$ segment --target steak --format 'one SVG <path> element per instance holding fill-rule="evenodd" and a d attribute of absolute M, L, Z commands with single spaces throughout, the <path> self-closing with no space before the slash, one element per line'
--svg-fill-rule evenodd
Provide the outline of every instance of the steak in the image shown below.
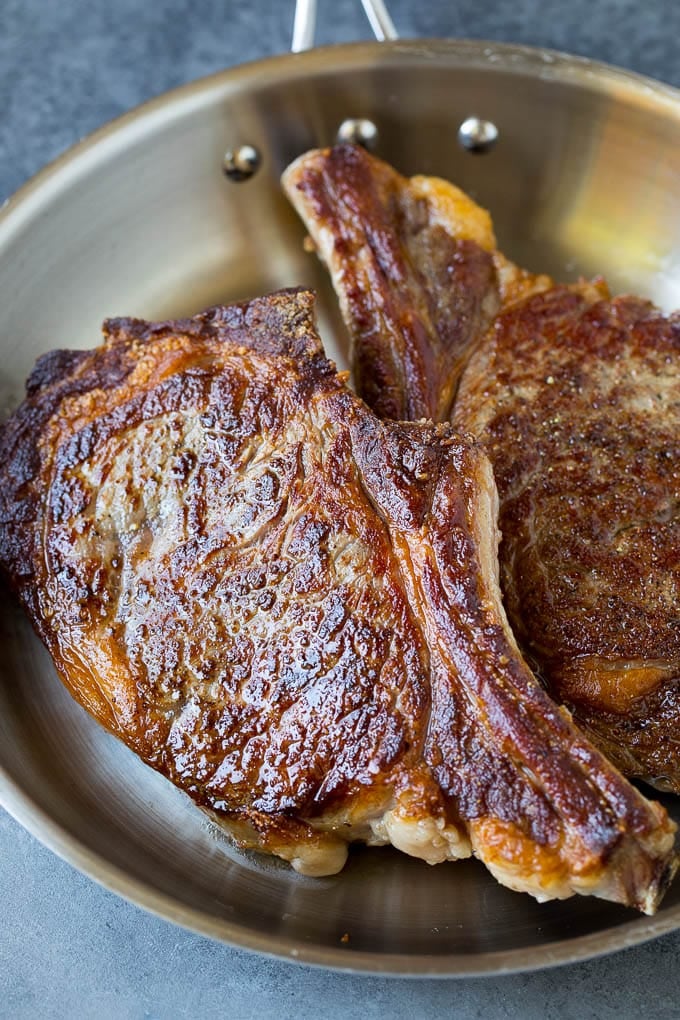
<path fill-rule="evenodd" d="M 446 336 L 466 337 L 450 361 L 429 359 L 424 379 L 404 374 L 393 407 L 426 407 L 435 420 L 446 418 L 458 384 L 452 419 L 457 428 L 474 433 L 484 444 L 493 465 L 500 496 L 501 583 L 511 624 L 522 648 L 557 699 L 567 704 L 588 734 L 623 772 L 680 793 L 680 386 L 680 317 L 667 317 L 637 298 L 611 299 L 602 281 L 558 288 L 548 277 L 523 272 L 497 252 L 488 215 L 451 185 L 433 178 L 404 178 L 367 153 L 340 147 L 306 153 L 284 174 L 284 185 L 330 270 L 357 350 L 364 344 L 361 309 L 372 309 L 371 351 L 380 351 L 373 386 L 381 384 L 380 362 L 402 357 L 402 347 L 414 344 L 412 329 L 395 344 L 392 316 L 384 326 L 379 310 L 399 307 L 399 323 L 435 322 L 425 311 L 433 307 L 462 320 L 446 325 Z M 472 236 L 495 266 L 494 279 L 475 277 L 485 296 L 466 298 L 478 308 L 495 309 L 490 329 L 483 315 L 469 315 L 458 289 L 477 272 L 480 254 L 471 255 Z M 381 415 L 386 411 L 358 371 L 359 392 Z M 443 264 L 457 245 L 459 254 L 448 295 Z M 432 350 L 444 350 L 441 324 L 427 334 Z M 383 252 L 399 252 L 393 271 Z M 361 166 L 340 183 L 343 168 Z M 428 241 L 414 243 L 413 230 Z M 403 287 L 405 275 L 418 286 Z"/>
<path fill-rule="evenodd" d="M 453 420 L 481 438 L 492 461 L 500 494 L 502 584 L 508 613 L 520 644 L 545 676 L 552 692 L 573 709 L 581 726 L 624 773 L 650 779 L 680 793 L 680 383 L 680 316 L 663 317 L 651 304 L 634 298 L 607 299 L 597 286 L 555 287 L 503 312 L 465 370 Z"/>
<path fill-rule="evenodd" d="M 94 351 L 56 351 L 41 358 L 28 382 L 26 400 L 4 427 L 0 441 L 0 559 L 68 689 L 95 718 L 224 825 L 240 844 L 279 855 L 304 874 L 333 874 L 344 865 L 349 841 L 392 845 L 431 863 L 476 854 L 501 882 L 542 899 L 589 892 L 652 912 L 675 866 L 673 825 L 660 805 L 648 801 L 609 764 L 547 695 L 519 654 L 503 611 L 497 580 L 496 491 L 489 462 L 477 444 L 446 426 L 382 422 L 352 392 L 323 353 L 313 322 L 313 298 L 295 290 L 205 313 L 192 319 L 158 324 L 122 319 L 105 324 L 105 344 Z"/>

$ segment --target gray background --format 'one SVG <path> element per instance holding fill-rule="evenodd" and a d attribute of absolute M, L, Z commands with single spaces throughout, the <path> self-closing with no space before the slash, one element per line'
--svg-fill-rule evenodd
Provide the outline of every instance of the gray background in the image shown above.
<path fill-rule="evenodd" d="M 252 1017 L 386 1017 L 545 1018 L 680 1017 L 680 933 L 606 959 L 535 974 L 454 982 L 395 980 L 339 975 L 264 959 L 208 941 L 147 914 L 102 889 L 45 850 L 0 809 L 0 1017 L 97 1018 Z M 0 203 L 40 167 L 88 132 L 125 110 L 180 83 L 242 61 L 284 50 L 288 46 L 293 4 L 288 0 L 107 0 L 0 0 Z M 680 2 L 672 0 L 528 0 L 488 4 L 481 0 L 431 0 L 427 3 L 390 0 L 394 18 L 403 36 L 454 35 L 513 41 L 562 49 L 613 62 L 680 86 Z M 357 0 L 320 0 L 320 43 L 370 37 Z"/>

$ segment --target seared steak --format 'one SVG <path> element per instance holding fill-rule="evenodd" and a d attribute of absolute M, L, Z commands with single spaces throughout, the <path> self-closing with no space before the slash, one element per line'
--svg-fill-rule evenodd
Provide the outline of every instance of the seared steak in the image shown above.
<path fill-rule="evenodd" d="M 284 185 L 328 265 L 358 351 L 363 343 L 358 308 L 400 308 L 400 323 L 420 322 L 430 306 L 463 319 L 446 325 L 448 335 L 466 338 L 448 362 L 437 335 L 429 342 L 443 357 L 427 362 L 426 379 L 405 375 L 391 405 L 428 407 L 433 417 L 446 417 L 455 385 L 464 371 L 453 411 L 453 423 L 481 438 L 494 465 L 501 503 L 501 583 L 510 620 L 521 646 L 557 698 L 568 705 L 592 738 L 624 772 L 680 792 L 680 473 L 680 319 L 663 317 L 650 305 L 633 298 L 611 300 L 602 282 L 557 289 L 548 277 L 524 274 L 497 252 L 487 214 L 446 182 L 425 178 L 404 179 L 370 155 L 341 148 L 304 154 L 284 175 Z M 495 281 L 485 280 L 483 307 L 500 309 L 490 330 L 481 316 L 468 315 L 459 296 L 460 282 L 476 273 L 480 254 L 471 255 L 470 237 L 489 253 L 496 270 Z M 393 325 L 374 316 L 373 348 L 387 364 L 413 342 L 408 327 L 396 344 Z M 418 287 L 403 288 L 400 272 L 365 273 L 384 252 L 400 251 Z M 461 244 L 448 298 L 442 272 L 443 233 L 450 250 Z M 358 371 L 359 392 L 381 415 L 386 410 Z M 414 246 L 411 233 L 437 235 L 437 244 Z M 342 188 L 337 182 L 344 167 L 361 166 L 361 176 L 347 173 Z M 347 236 L 366 240 L 348 248 Z M 380 385 L 379 366 L 373 384 Z"/>
<path fill-rule="evenodd" d="M 535 661 L 557 697 L 572 707 L 581 725 L 617 765 L 628 774 L 655 779 L 680 793 L 680 368 L 680 316 L 665 318 L 648 303 L 632 298 L 606 299 L 591 285 L 552 289 L 503 312 L 465 370 L 454 420 L 481 438 L 493 463 L 501 498 L 502 584 L 508 613 L 519 642 Z"/>
<path fill-rule="evenodd" d="M 391 844 L 432 863 L 476 853 L 503 883 L 542 899 L 589 892 L 652 911 L 674 866 L 674 827 L 661 807 L 644 799 L 581 735 L 565 710 L 556 707 L 521 659 L 503 613 L 497 581 L 496 493 L 489 462 L 476 444 L 444 426 L 383 423 L 352 394 L 320 348 L 307 292 L 283 293 L 169 324 L 116 319 L 106 325 L 106 345 L 91 352 L 56 352 L 41 359 L 29 381 L 26 400 L 4 428 L 0 442 L 0 558 L 69 690 L 97 719 L 228 828 L 242 844 L 278 854 L 309 875 L 340 870 L 349 840 Z"/>

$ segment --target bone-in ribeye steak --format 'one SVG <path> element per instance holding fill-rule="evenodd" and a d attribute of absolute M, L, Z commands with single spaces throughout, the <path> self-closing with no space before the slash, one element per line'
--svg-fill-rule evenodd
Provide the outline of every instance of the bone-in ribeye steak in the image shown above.
<path fill-rule="evenodd" d="M 242 844 L 280 855 L 308 874 L 326 874 L 343 867 L 348 840 L 388 843 L 433 863 L 476 853 L 503 883 L 543 898 L 589 892 L 652 911 L 674 866 L 673 826 L 662 807 L 646 800 L 595 750 L 547 695 L 521 659 L 503 613 L 497 581 L 496 492 L 489 463 L 479 447 L 446 427 L 382 422 L 352 393 L 323 352 L 313 325 L 311 294 L 296 290 L 172 323 L 113 320 L 106 325 L 106 345 L 92 351 L 58 351 L 41 358 L 28 383 L 26 400 L 4 427 L 0 443 L 0 558 L 69 690 L 97 719 L 228 828 Z"/>
<path fill-rule="evenodd" d="M 448 182 L 422 177 L 407 179 L 363 150 L 342 146 L 304 154 L 284 173 L 284 185 L 330 271 L 353 339 L 359 393 L 381 414 L 386 411 L 364 379 L 367 358 L 377 381 L 388 373 L 394 359 L 423 364 L 423 374 L 400 375 L 391 398 L 392 406 L 423 408 L 438 421 L 447 416 L 453 398 L 452 422 L 479 437 L 492 461 L 500 495 L 501 583 L 509 618 L 521 646 L 557 698 L 567 704 L 591 737 L 627 775 L 645 777 L 680 793 L 680 315 L 666 317 L 636 297 L 611 300 L 601 281 L 557 288 L 549 278 L 522 273 L 497 251 L 488 215 Z M 484 257 L 496 270 L 491 276 L 478 272 Z M 490 329 L 479 309 L 494 310 Z"/>
<path fill-rule="evenodd" d="M 634 298 L 605 299 L 590 285 L 553 288 L 503 312 L 463 374 L 454 420 L 480 437 L 493 463 L 501 498 L 502 576 L 506 607 L 520 644 L 540 665 L 557 697 L 575 708 L 579 723 L 624 772 L 659 781 L 680 793 L 680 385 L 680 318 L 663 316 L 648 303 Z"/>

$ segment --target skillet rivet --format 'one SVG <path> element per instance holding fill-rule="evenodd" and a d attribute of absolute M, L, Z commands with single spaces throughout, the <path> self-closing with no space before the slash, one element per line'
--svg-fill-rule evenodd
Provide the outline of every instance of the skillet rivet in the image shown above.
<path fill-rule="evenodd" d="M 472 116 L 466 119 L 461 125 L 458 132 L 458 140 L 461 146 L 471 152 L 480 154 L 488 152 L 495 144 L 499 136 L 498 129 L 493 122 Z"/>
<path fill-rule="evenodd" d="M 223 170 L 226 176 L 232 181 L 239 182 L 246 180 L 253 176 L 259 168 L 262 160 L 259 151 L 253 146 L 245 144 L 234 150 L 228 150 L 225 154 L 223 162 Z"/>
<path fill-rule="evenodd" d="M 374 149 L 377 143 L 378 135 L 378 130 L 375 124 L 370 120 L 363 118 L 348 118 L 342 122 L 337 132 L 336 139 L 339 144 L 345 143 L 359 145 L 369 150 Z"/>

